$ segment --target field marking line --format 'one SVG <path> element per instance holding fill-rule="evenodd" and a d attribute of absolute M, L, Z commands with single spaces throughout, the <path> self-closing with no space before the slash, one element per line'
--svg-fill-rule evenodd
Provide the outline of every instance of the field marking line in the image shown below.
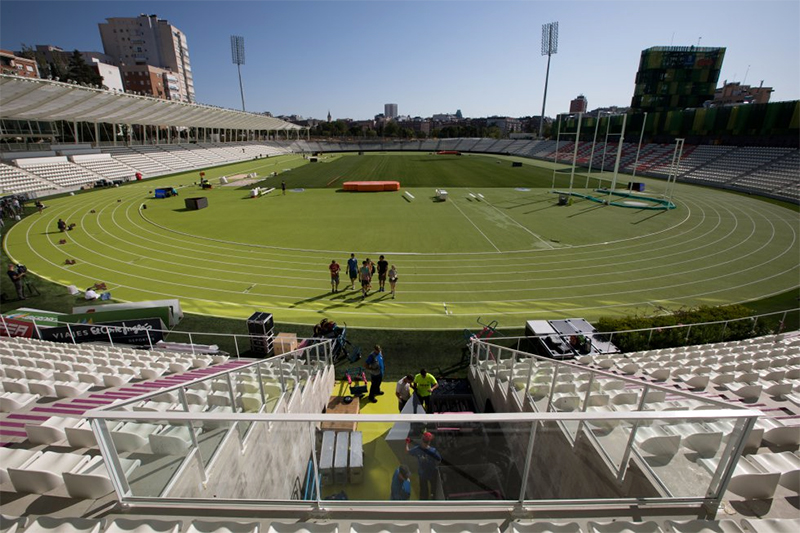
<path fill-rule="evenodd" d="M 507 214 L 502 212 L 502 211 L 487 200 L 486 200 L 484 196 L 479 193 L 478 192 L 478 196 L 488 205 L 502 215 L 525 231 L 539 240 L 551 249 L 555 249 L 556 248 L 546 241 L 540 236 L 518 222 Z M 470 196 L 472 193 L 470 190 Z"/>
<path fill-rule="evenodd" d="M 771 220 L 767 219 L 759 211 L 759 215 L 766 220 L 773 229 L 773 236 L 757 250 L 753 252 L 747 253 L 744 257 L 751 255 L 757 251 L 762 249 L 768 245 L 772 241 L 774 237 L 774 226 L 771 222 Z M 681 286 L 690 285 L 696 281 L 691 281 L 689 282 L 675 285 L 667 286 L 655 287 L 651 287 L 650 290 L 665 289 L 677 286 Z M 112 216 L 120 209 L 124 209 L 124 206 L 118 205 L 120 204 L 115 204 L 111 210 Z M 186 287 L 203 288 L 201 287 L 185 284 L 172 284 Z M 688 272 L 696 272 L 711 267 L 707 266 L 706 267 L 695 269 Z M 796 239 L 796 235 L 794 232 L 793 228 L 791 228 L 793 237 L 792 241 L 792 245 Z M 747 241 L 753 236 L 754 230 L 751 230 L 750 235 L 743 240 Z M 752 218 L 749 213 L 743 213 L 747 218 L 754 222 Z M 88 235 L 90 239 L 94 240 L 99 243 L 100 241 L 93 236 L 92 235 Z M 86 226 L 83 222 L 86 215 L 81 216 L 81 226 Z M 734 216 L 736 222 L 734 223 L 734 227 L 738 227 L 738 217 Z M 96 264 L 92 265 L 104 270 L 108 270 L 108 269 Z M 129 210 L 125 208 L 125 212 L 128 216 L 128 220 L 132 222 L 129 216 Z M 101 209 L 101 213 L 105 212 L 109 206 L 105 206 Z M 171 274 L 172 272 L 168 270 L 158 270 L 158 271 Z M 115 221 L 114 225 L 122 229 L 118 222 Z M 638 292 L 635 290 L 631 291 L 624 291 L 623 294 L 625 293 Z M 713 279 L 717 279 L 721 277 L 726 277 L 726 275 L 722 276 L 718 276 L 717 278 L 710 278 Z M 143 279 L 150 279 L 140 276 L 134 276 Z M 730 260 L 725 262 L 721 264 L 729 263 L 734 260 Z M 33 226 L 29 226 L 28 233 L 29 233 Z M 514 300 L 504 300 L 502 301 L 513 302 Z M 79 243 L 75 243 L 79 246 L 83 248 L 83 246 Z M 223 290 L 220 292 L 233 292 Z M 659 279 L 657 278 L 644 278 L 647 279 Z M 779 255 L 784 255 L 787 251 L 783 251 L 785 252 Z M 216 262 L 212 262 L 212 264 L 219 264 Z M 515 300 L 517 301 L 528 301 L 526 300 Z M 719 216 L 716 221 L 719 223 Z M 126 230 L 122 230 L 128 233 L 131 233 Z M 476 291 L 479 292 L 489 292 L 487 291 Z M 726 206 L 726 210 L 731 211 Z M 414 292 L 423 292 L 421 291 L 411 291 Z M 203 278 L 199 276 L 191 276 L 194 277 L 198 277 Z M 294 288 L 302 288 L 300 287 L 291 287 Z M 720 264 L 716 264 L 717 268 Z M 786 223 L 785 219 L 783 222 Z M 616 294 L 621 294 L 619 293 L 613 293 Z M 421 303 L 419 302 L 413 302 L 416 303 Z M 767 263 L 772 262 L 768 261 Z"/>
<path fill-rule="evenodd" d="M 760 214 L 760 218 L 769 221 L 771 226 L 773 227 L 773 234 L 769 239 L 768 243 L 774 239 L 774 226 L 771 222 L 771 220 L 764 216 L 761 211 L 752 209 L 748 204 L 747 209 L 748 211 L 740 213 L 744 215 L 748 218 L 753 222 L 753 219 L 747 212 L 756 212 L 759 216 Z M 734 229 L 738 228 L 740 217 L 733 213 L 731 209 L 727 209 L 734 217 L 736 221 L 734 224 Z M 684 300 L 692 296 L 697 296 L 695 295 L 685 295 L 683 296 L 679 296 L 678 299 Z M 85 227 L 85 214 L 81 219 L 81 227 Z M 753 234 L 752 229 L 749 236 L 745 238 L 744 242 L 749 241 Z M 360 314 L 364 316 L 372 316 L 371 314 L 361 313 L 347 313 L 350 314 Z M 755 280 L 744 285 L 752 285 L 760 280 Z M 785 224 L 789 222 L 782 218 L 777 219 Z M 666 287 L 655 287 L 650 290 L 664 289 Z M 34 226 L 30 225 L 28 231 L 29 235 Z M 141 289 L 136 289 L 142 292 L 153 292 L 148 290 L 141 291 Z M 791 232 L 792 230 L 793 237 L 795 237 L 794 233 L 794 229 L 790 227 Z M 721 292 L 727 289 L 722 289 L 712 292 Z M 518 314 L 520 313 L 514 312 L 506 312 L 509 314 Z M 101 213 L 104 213 L 106 211 L 106 207 L 102 209 Z M 79 241 L 77 246 L 84 247 Z M 89 234 L 89 237 L 96 241 L 91 234 Z M 41 257 L 42 256 L 35 251 L 33 252 Z M 54 244 L 52 240 L 51 242 L 50 240 L 51 246 Z M 115 221 L 115 225 L 118 225 L 119 223 Z M 755 252 L 751 252 L 751 253 L 746 255 L 751 255 Z M 122 206 L 116 206 L 121 209 L 122 209 Z M 630 305 L 629 303 L 621 305 Z M 112 212 L 116 211 L 116 209 L 113 209 Z M 76 208 L 73 212 L 77 212 Z M 197 300 L 204 300 L 202 299 L 194 299 Z M 605 307 L 612 307 L 610 306 L 602 306 Z M 718 225 L 719 223 L 719 216 L 718 218 Z M 78 274 L 82 277 L 84 275 Z M 526 312 L 532 312 L 530 311 L 523 311 Z M 26 235 L 26 241 L 28 236 Z M 28 242 L 28 243 L 30 247 L 30 242 Z M 741 288 L 743 285 L 739 285 Z M 730 287 L 726 288 L 730 290 Z M 796 268 L 795 266 L 791 269 Z M 686 284 L 680 284 L 683 285 L 688 285 Z M 793 243 L 795 239 L 793 238 Z M 669 287 L 674 287 L 674 285 Z M 791 249 L 791 244 L 790 247 Z M 783 255 L 785 254 L 780 254 Z M 731 261 L 726 261 L 729 262 Z M 752 269 L 747 269 L 750 270 Z M 775 276 L 770 276 L 773 277 Z M 715 279 L 717 278 L 712 278 Z"/>
<path fill-rule="evenodd" d="M 456 205 L 455 201 L 449 202 L 463 215 L 488 242 L 494 247 L 497 252 L 502 253 L 500 249 L 492 242 L 468 216 Z"/>
<path fill-rule="evenodd" d="M 327 182 L 325 186 L 326 188 L 330 186 L 330 185 L 343 177 L 344 176 L 338 176 Z"/>
<path fill-rule="evenodd" d="M 151 224 L 165 231 L 206 241 L 265 250 L 275 250 L 287 252 L 316 253 L 326 254 L 335 253 L 348 254 L 352 250 L 332 250 L 285 247 L 252 243 L 245 243 L 234 241 L 207 237 L 197 234 L 193 234 L 172 229 L 149 220 L 140 210 L 140 217 Z M 569 249 L 587 249 L 586 254 L 592 253 L 594 247 L 633 241 L 642 241 L 656 235 L 669 232 L 673 229 L 686 223 L 690 218 L 689 212 L 683 220 L 678 223 L 660 230 L 649 233 L 627 238 L 619 239 L 612 241 L 591 243 L 582 245 L 573 246 Z M 406 252 L 384 251 L 381 253 L 403 256 L 463 257 L 485 256 L 489 255 L 496 256 L 497 252 L 451 252 L 447 253 L 435 252 Z M 550 250 L 536 249 L 515 250 L 499 251 L 500 254 L 516 254 L 539 253 L 551 251 L 562 251 L 566 248 L 551 248 Z M 652 246 L 654 241 L 642 242 L 641 245 Z M 356 250 L 356 254 L 370 253 L 371 251 Z"/>
<path fill-rule="evenodd" d="M 278 287 L 297 289 L 307 288 L 305 287 L 288 286 L 284 285 L 270 284 L 271 286 Z M 116 204 L 114 208 L 110 211 L 112 212 L 112 218 L 114 212 L 115 214 L 118 210 L 123 209 L 123 206 Z M 114 225 L 124 230 L 123 231 L 130 234 L 131 233 L 121 227 L 118 222 L 114 221 Z M 129 208 L 125 211 L 127 216 L 127 217 L 130 222 L 134 222 L 130 219 Z M 221 263 L 215 261 L 211 261 L 212 268 L 213 270 L 213 265 L 217 265 Z M 97 242 L 100 243 L 100 241 L 96 239 L 91 235 L 88 237 Z M 107 207 L 103 207 L 105 208 L 102 208 L 101 213 L 107 211 Z M 699 269 L 695 269 L 689 272 L 695 272 L 699 270 L 703 270 L 703 268 Z M 289 277 L 283 276 L 277 276 L 285 279 L 289 279 Z M 455 292 L 465 292 L 463 291 L 450 291 L 449 293 L 451 294 Z M 174 273 L 172 272 L 173 271 L 167 270 L 163 272 L 170 273 Z M 172 263 L 167 261 L 167 264 L 171 264 L 175 265 L 177 263 Z M 738 225 L 738 218 L 734 216 L 734 218 L 737 218 L 737 222 L 734 226 Z M 274 277 L 276 276 L 271 276 L 268 274 L 265 276 L 270 277 Z M 749 215 L 745 215 L 749 218 L 750 218 L 752 222 L 752 219 Z M 77 246 L 83 247 L 79 242 Z M 294 279 L 306 279 L 304 278 L 291 278 Z M 424 292 L 422 291 L 410 291 L 413 292 Z M 475 291 L 478 292 L 489 292 L 487 291 Z M 690 262 L 692 261 L 685 261 L 681 263 Z M 749 237 L 744 240 L 746 241 L 749 240 Z M 84 225 L 83 222 L 83 217 L 82 220 L 82 226 Z M 731 261 L 727 261 L 723 264 L 730 262 Z M 717 219 L 719 224 L 719 216 Z M 686 251 L 684 250 L 678 253 L 684 252 Z M 119 248 L 116 248 L 112 246 L 112 248 L 117 249 Z M 647 279 L 654 279 L 652 278 L 644 278 Z M 766 218 L 763 215 L 762 216 L 762 218 Z M 752 236 L 752 232 L 751 230 L 751 235 L 749 236 Z M 159 261 L 163 262 L 163 259 Z M 197 276 L 192 276 L 195 277 L 199 277 Z M 774 234 L 774 230 L 773 228 L 773 232 Z M 110 233 L 108 232 L 106 231 L 106 233 Z M 236 266 L 240 266 L 242 265 L 238 265 Z M 719 266 L 719 264 L 716 265 Z M 770 241 L 772 240 L 771 238 Z"/>

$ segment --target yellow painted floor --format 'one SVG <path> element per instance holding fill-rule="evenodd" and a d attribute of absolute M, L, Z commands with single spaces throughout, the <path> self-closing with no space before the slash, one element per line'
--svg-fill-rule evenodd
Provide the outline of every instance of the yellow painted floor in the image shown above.
<path fill-rule="evenodd" d="M 364 423 L 358 425 L 357 430 L 363 433 L 363 448 L 364 474 L 363 484 L 334 484 L 321 487 L 323 498 L 344 490 L 350 500 L 389 500 L 392 475 L 400 463 L 397 457 L 384 440 L 392 425 L 388 423 Z M 360 401 L 360 414 L 399 414 L 395 391 L 395 381 L 382 383 L 381 389 L 385 394 L 377 397 L 378 403 L 371 403 L 365 394 Z M 412 473 L 412 492 L 411 499 L 418 499 L 418 486 L 416 476 L 417 460 L 409 456 L 406 462 Z M 337 381 L 331 394 L 333 396 L 347 396 L 350 392 L 347 383 Z"/>

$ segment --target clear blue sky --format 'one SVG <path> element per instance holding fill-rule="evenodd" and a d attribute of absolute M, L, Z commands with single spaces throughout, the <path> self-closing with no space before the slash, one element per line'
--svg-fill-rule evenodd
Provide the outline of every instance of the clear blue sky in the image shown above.
<path fill-rule="evenodd" d="M 800 4 L 799 0 L 544 1 L 340 1 L 171 1 L 149 2 L 113 1 L 0 1 L 0 43 L 4 49 L 19 50 L 22 44 L 52 44 L 67 50 L 103 50 L 97 25 L 108 17 L 133 17 L 145 12 L 168 20 L 187 34 L 198 102 L 233 108 L 241 107 L 236 67 L 231 63 L 230 34 L 244 36 L 247 62 L 242 68 L 247 110 L 325 118 L 329 108 L 334 118 L 366 119 L 383 112 L 384 103 L 397 103 L 401 115 L 421 116 L 461 110 L 466 117 L 536 115 L 540 114 L 547 58 L 541 56 L 541 24 L 559 20 L 560 34 L 558 53 L 552 58 L 546 115 L 567 111 L 571 99 L 582 93 L 588 98 L 589 108 L 630 105 L 641 50 L 653 46 L 688 45 L 727 47 L 720 79 L 774 87 L 772 101 L 800 100 Z"/>

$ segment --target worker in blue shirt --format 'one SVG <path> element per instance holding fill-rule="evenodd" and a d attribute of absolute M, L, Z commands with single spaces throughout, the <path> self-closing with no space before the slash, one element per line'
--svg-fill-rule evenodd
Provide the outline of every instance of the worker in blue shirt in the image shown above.
<path fill-rule="evenodd" d="M 406 438 L 406 452 L 418 459 L 418 473 L 420 481 L 420 500 L 436 499 L 438 484 L 438 465 L 442 462 L 442 457 L 438 451 L 430 445 L 434 437 L 429 431 L 422 434 L 422 440 L 420 444 L 412 447 L 410 438 Z"/>
<path fill-rule="evenodd" d="M 370 374 L 370 378 L 371 384 L 368 398 L 370 402 L 374 403 L 378 402 L 376 396 L 385 394 L 380 389 L 385 370 L 383 354 L 382 354 L 380 345 L 375 345 L 373 352 L 366 359 L 365 364 Z"/>
<path fill-rule="evenodd" d="M 357 280 L 358 276 L 358 269 L 359 271 L 358 261 L 355 257 L 354 253 L 351 253 L 351 255 L 347 262 L 347 267 L 348 273 L 350 277 L 351 283 L 350 289 L 354 290 L 355 281 Z"/>
<path fill-rule="evenodd" d="M 411 491 L 410 474 L 410 468 L 405 465 L 401 465 L 395 470 L 391 484 L 391 500 L 409 500 Z"/>

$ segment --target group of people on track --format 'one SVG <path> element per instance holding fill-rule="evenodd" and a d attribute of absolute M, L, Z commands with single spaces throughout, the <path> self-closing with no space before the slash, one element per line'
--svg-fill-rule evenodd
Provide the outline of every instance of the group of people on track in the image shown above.
<path fill-rule="evenodd" d="M 395 265 L 390 266 L 384 255 L 380 255 L 377 265 L 368 258 L 362 261 L 360 265 L 353 252 L 351 255 L 347 262 L 347 270 L 351 283 L 350 290 L 355 290 L 355 284 L 357 280 L 361 282 L 362 300 L 366 298 L 372 289 L 372 280 L 377 271 L 379 285 L 378 292 L 385 292 L 385 285 L 388 278 L 392 299 L 395 299 L 396 289 L 396 285 L 398 277 Z M 334 259 L 329 266 L 331 278 L 331 292 L 335 293 L 339 292 L 340 274 L 341 267 Z"/>

